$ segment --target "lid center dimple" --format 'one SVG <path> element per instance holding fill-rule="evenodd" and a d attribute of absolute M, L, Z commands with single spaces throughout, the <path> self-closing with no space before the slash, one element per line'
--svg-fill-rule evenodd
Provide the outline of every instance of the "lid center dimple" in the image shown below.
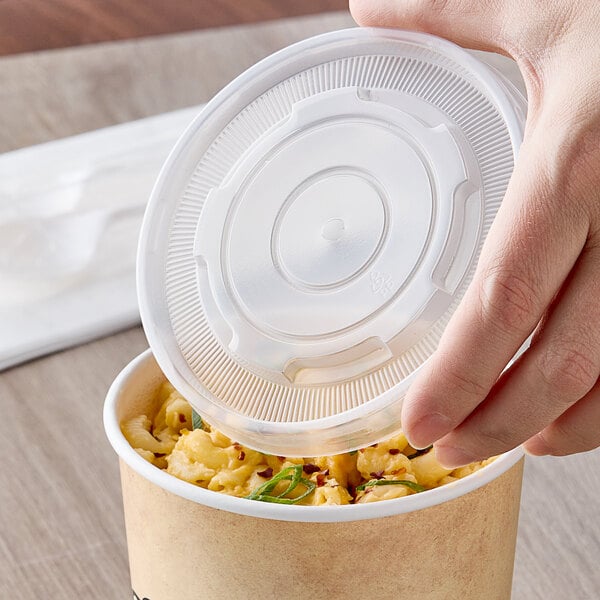
<path fill-rule="evenodd" d="M 342 236 L 344 234 L 345 226 L 343 219 L 337 218 L 331 218 L 324 224 L 321 230 L 321 234 L 323 238 L 332 242 L 338 241 Z"/>
<path fill-rule="evenodd" d="M 387 230 L 387 202 L 382 188 L 371 175 L 353 167 L 336 167 L 313 175 L 288 196 L 276 221 L 272 237 L 272 255 L 275 266 L 282 276 L 297 290 L 323 291 L 344 285 L 362 274 L 381 249 Z"/>

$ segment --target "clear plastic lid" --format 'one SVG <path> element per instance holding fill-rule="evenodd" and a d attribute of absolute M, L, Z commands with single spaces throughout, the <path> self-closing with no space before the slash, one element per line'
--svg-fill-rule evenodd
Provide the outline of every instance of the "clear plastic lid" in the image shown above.
<path fill-rule="evenodd" d="M 433 353 L 449 319 L 470 282 L 483 241 L 505 193 L 522 133 L 524 100 L 501 78 L 464 50 L 444 40 L 422 34 L 376 29 L 350 29 L 312 38 L 270 56 L 237 78 L 211 101 L 183 135 L 162 170 L 145 215 L 138 256 L 138 285 L 142 322 L 157 361 L 171 382 L 209 422 L 237 441 L 272 454 L 310 456 L 348 451 L 382 440 L 399 431 L 402 400 L 417 370 Z"/>

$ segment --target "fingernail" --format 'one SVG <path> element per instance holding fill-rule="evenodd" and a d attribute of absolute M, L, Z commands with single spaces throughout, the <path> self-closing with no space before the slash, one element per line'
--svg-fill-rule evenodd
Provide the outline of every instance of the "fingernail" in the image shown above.
<path fill-rule="evenodd" d="M 467 452 L 462 449 L 451 446 L 435 446 L 434 449 L 437 461 L 444 467 L 448 469 L 453 469 L 467 465 L 478 460 L 475 456 Z"/>
<path fill-rule="evenodd" d="M 537 434 L 531 438 L 522 445 L 524 452 L 532 456 L 543 456 L 551 454 L 551 449 L 544 439 L 540 434 Z"/>
<path fill-rule="evenodd" d="M 428 414 L 416 421 L 405 434 L 410 445 L 416 449 L 421 449 L 425 448 L 448 433 L 452 428 L 452 424 L 449 418 L 442 414 L 437 412 Z"/>

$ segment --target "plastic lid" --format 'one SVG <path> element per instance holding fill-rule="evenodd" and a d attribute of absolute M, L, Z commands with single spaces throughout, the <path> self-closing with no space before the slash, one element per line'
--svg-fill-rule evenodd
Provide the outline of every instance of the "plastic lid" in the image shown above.
<path fill-rule="evenodd" d="M 237 78 L 211 101 L 183 135 L 164 166 L 145 214 L 138 256 L 138 283 L 142 321 L 156 359 L 168 378 L 210 422 L 232 438 L 263 451 L 281 455 L 311 456 L 349 451 L 378 441 L 399 431 L 402 399 L 416 372 L 435 349 L 445 327 L 471 279 L 482 243 L 505 193 L 522 133 L 522 101 L 488 68 L 456 45 L 427 35 L 387 30 L 352 29 L 314 37 L 270 56 Z"/>

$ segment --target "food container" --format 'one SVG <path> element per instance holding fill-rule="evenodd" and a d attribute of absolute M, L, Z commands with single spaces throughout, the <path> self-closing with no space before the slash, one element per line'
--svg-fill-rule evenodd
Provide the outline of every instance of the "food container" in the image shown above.
<path fill-rule="evenodd" d="M 306 597 L 320 598 L 507 599 L 510 595 L 522 467 L 520 450 L 511 451 L 467 478 L 397 500 L 345 506 L 284 506 L 226 496 L 185 483 L 145 462 L 126 442 L 118 426 L 122 420 L 144 413 L 165 376 L 209 423 L 240 443 L 275 455 L 314 456 L 347 452 L 398 434 L 402 401 L 419 368 L 429 359 L 472 278 L 483 242 L 505 194 L 523 132 L 524 100 L 508 81 L 456 45 L 424 34 L 386 30 L 351 29 L 306 40 L 261 61 L 220 92 L 187 129 L 162 169 L 144 218 L 138 254 L 138 291 L 143 325 L 152 350 L 131 363 L 110 388 L 104 417 L 109 438 L 120 457 L 132 584 L 136 597 L 158 600 Z"/>
<path fill-rule="evenodd" d="M 506 600 L 510 598 L 522 474 L 522 453 L 519 449 L 509 452 L 481 470 L 445 486 L 403 498 L 367 504 L 316 507 L 278 505 L 227 496 L 181 481 L 148 463 L 131 448 L 119 428 L 123 420 L 145 412 L 164 376 L 149 350 L 130 363 L 116 379 L 107 396 L 104 415 L 107 434 L 120 459 L 127 539 L 132 587 L 138 600 L 237 600 L 289 598 L 362 600 L 366 597 L 383 599 L 438 600 Z"/>

